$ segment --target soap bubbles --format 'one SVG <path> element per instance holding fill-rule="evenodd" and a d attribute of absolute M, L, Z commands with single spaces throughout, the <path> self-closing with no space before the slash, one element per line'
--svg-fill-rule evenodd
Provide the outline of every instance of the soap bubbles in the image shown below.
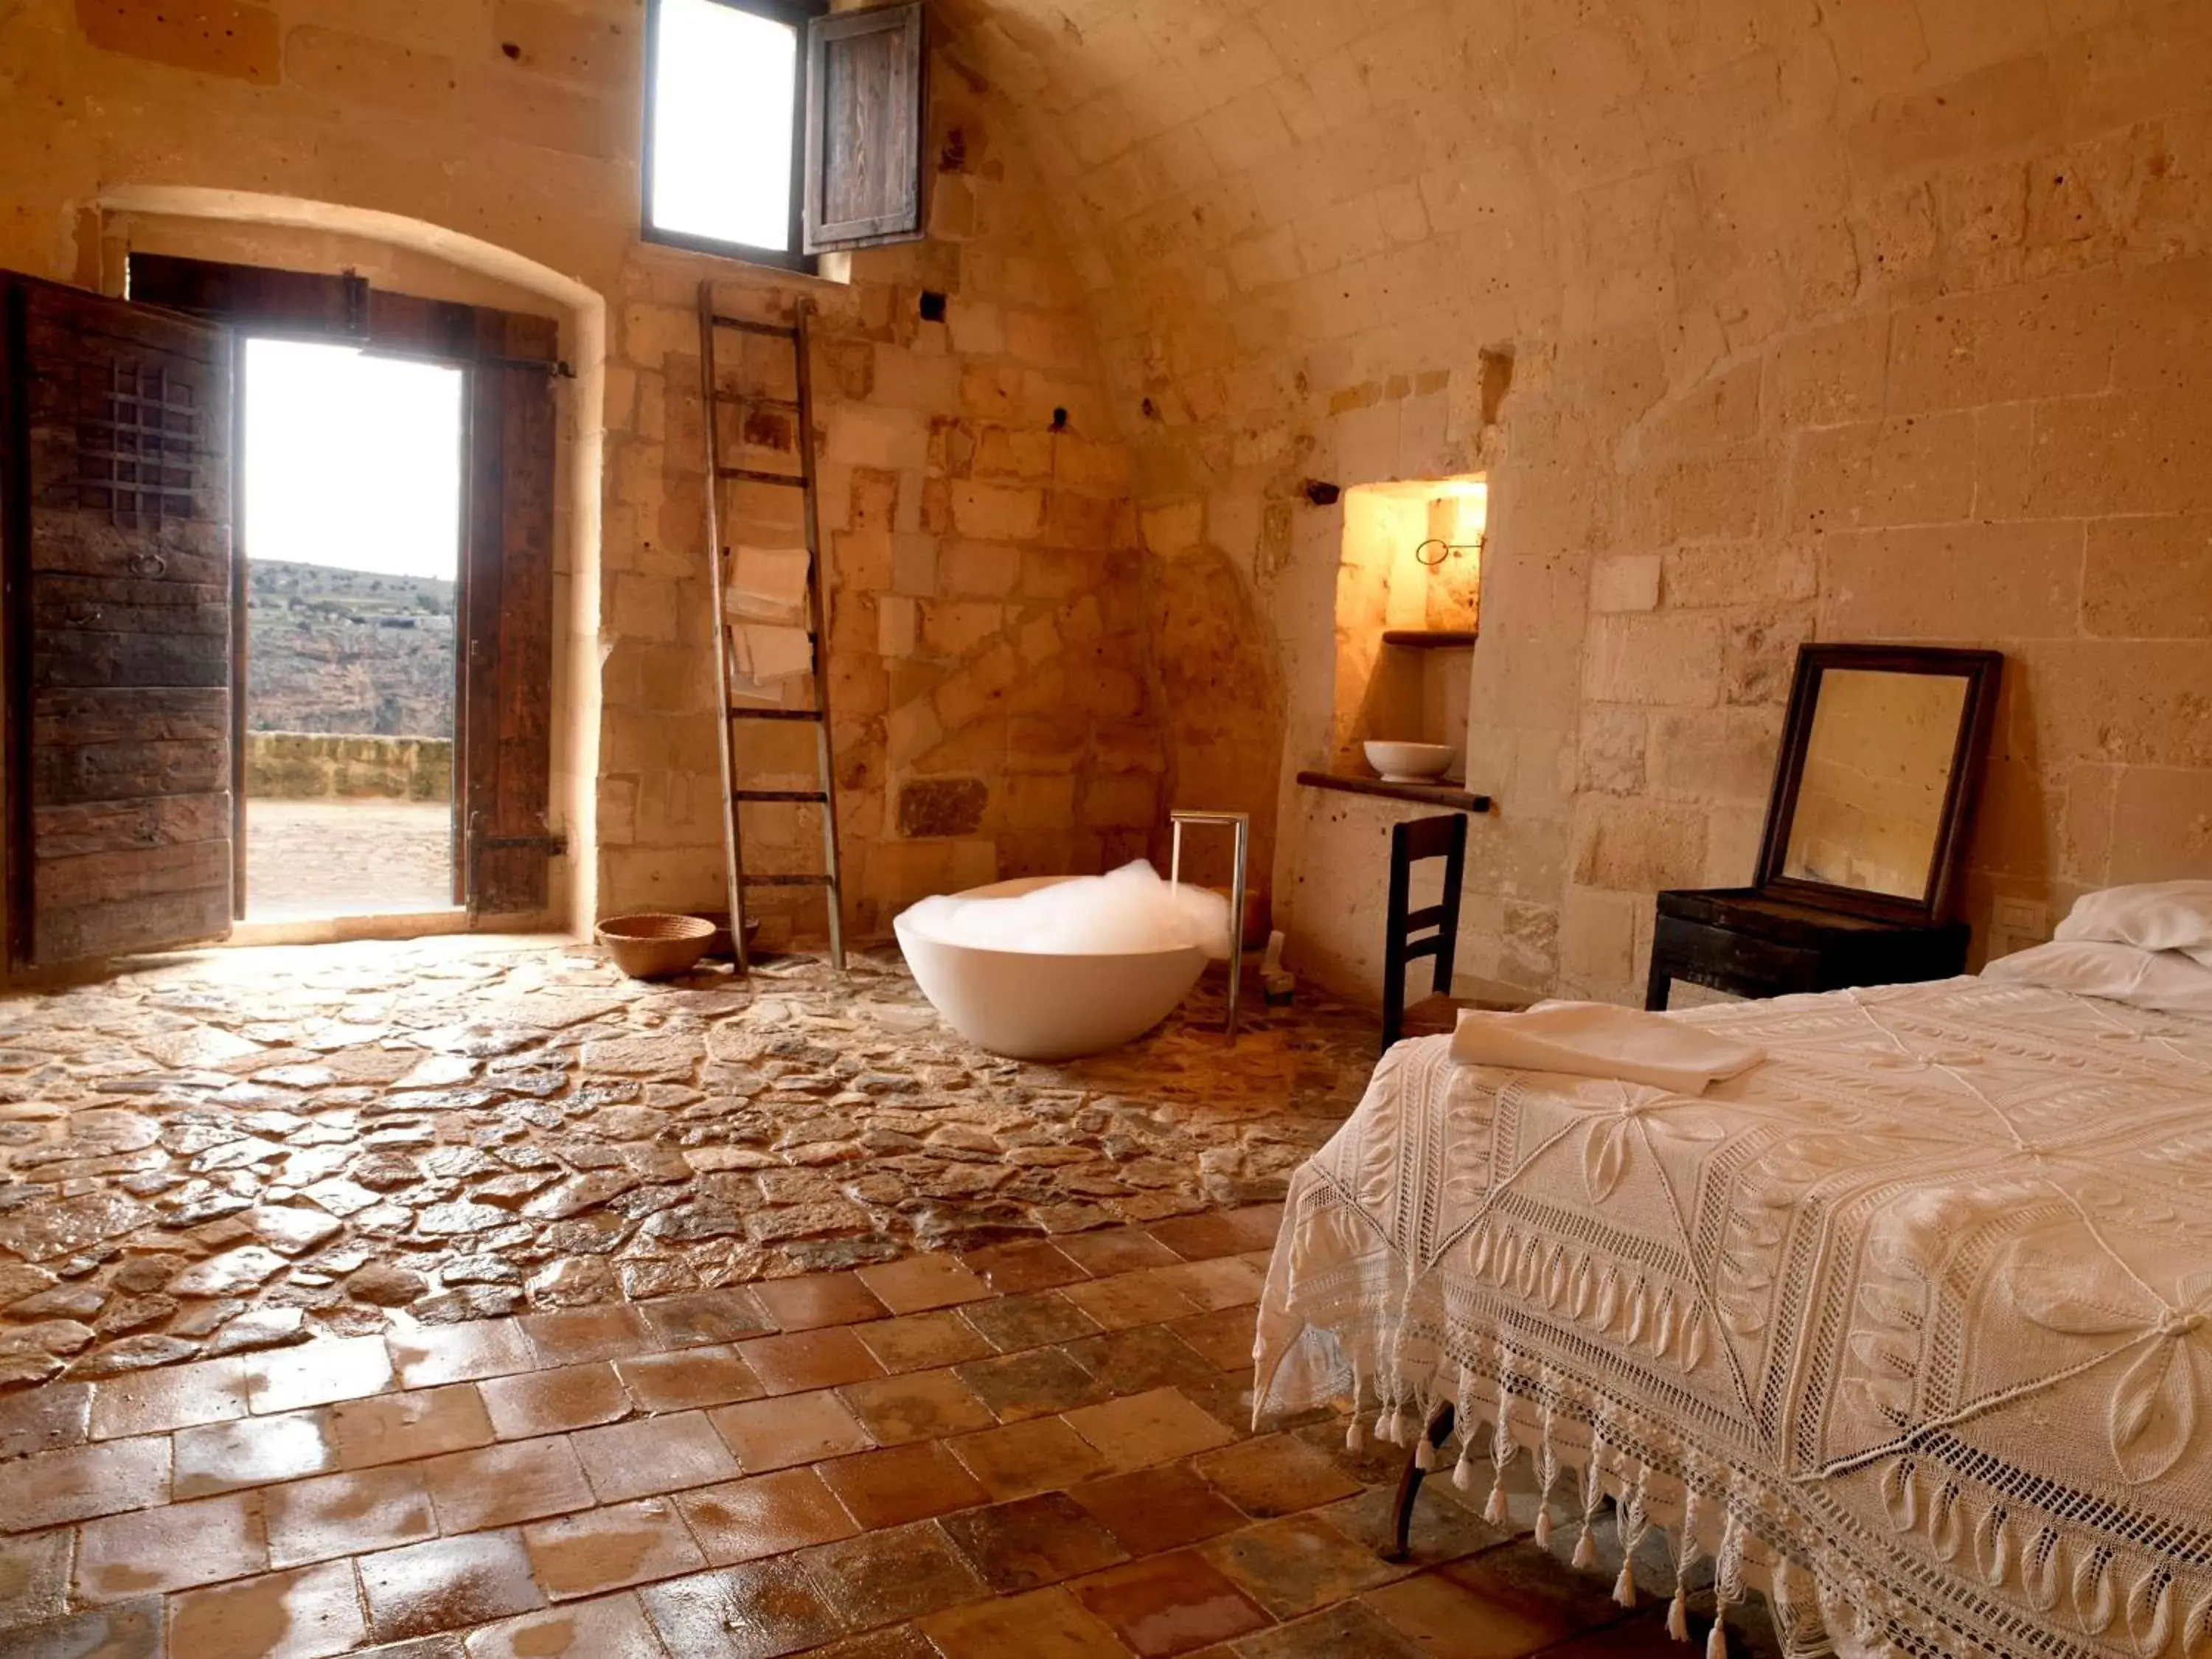
<path fill-rule="evenodd" d="M 1165 883 L 1148 862 L 1140 859 L 1101 877 L 1076 877 L 1010 897 L 939 896 L 922 899 L 899 916 L 902 926 L 933 940 L 973 948 L 1034 954 L 1078 955 L 1158 952 L 1196 946 L 1215 959 L 1227 959 L 1230 933 L 1228 901 L 1207 888 Z"/>

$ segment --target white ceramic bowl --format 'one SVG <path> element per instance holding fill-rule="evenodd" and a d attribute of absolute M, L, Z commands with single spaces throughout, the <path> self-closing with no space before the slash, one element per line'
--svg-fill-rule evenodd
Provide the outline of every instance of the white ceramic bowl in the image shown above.
<path fill-rule="evenodd" d="M 917 984 L 940 1015 L 963 1036 L 992 1052 L 1023 1060 L 1061 1060 L 1103 1051 L 1139 1036 L 1166 1017 L 1196 983 L 1207 958 L 1196 946 L 1156 951 L 1075 954 L 1006 951 L 946 942 L 918 931 L 901 915 L 894 919 L 895 933 Z M 963 897 L 1009 897 L 1070 877 L 1024 878 L 969 890 Z"/>
<path fill-rule="evenodd" d="M 1363 744 L 1365 758 L 1386 782 L 1425 782 L 1441 777 L 1450 764 L 1455 751 L 1450 745 L 1409 742 L 1369 740 Z"/>

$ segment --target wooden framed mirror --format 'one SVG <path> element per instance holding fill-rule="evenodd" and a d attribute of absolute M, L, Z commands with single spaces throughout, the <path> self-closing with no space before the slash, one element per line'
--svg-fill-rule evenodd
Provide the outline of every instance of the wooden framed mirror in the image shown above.
<path fill-rule="evenodd" d="M 1756 883 L 1759 890 L 1838 912 L 1894 921 L 1934 922 L 1948 920 L 1968 824 L 1985 758 L 2003 659 L 1995 651 L 1837 643 L 1801 647 L 1762 841 Z"/>

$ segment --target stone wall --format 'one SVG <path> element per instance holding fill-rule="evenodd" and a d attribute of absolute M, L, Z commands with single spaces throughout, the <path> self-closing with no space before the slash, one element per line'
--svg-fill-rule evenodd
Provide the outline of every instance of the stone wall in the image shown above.
<path fill-rule="evenodd" d="M 1280 819 L 1277 887 L 1308 967 L 1364 985 L 1388 810 L 1318 799 L 1282 781 L 1321 755 L 1275 749 L 1330 702 L 1331 609 L 1344 507 L 1310 506 L 1304 486 L 1486 473 L 1492 507 L 1468 738 L 1469 781 L 1498 804 L 1474 826 L 1466 974 L 1525 987 L 1631 999 L 1641 985 L 1654 889 L 1748 878 L 1795 647 L 1804 639 L 1887 639 L 2000 647 L 2010 661 L 1965 902 L 1980 935 L 2000 895 L 2062 906 L 2086 886 L 2212 870 L 2212 428 L 2200 392 L 2212 374 L 2212 9 L 2195 0 L 1394 0 L 1255 6 L 1224 0 L 947 0 L 970 52 L 1022 106 L 1091 297 L 1165 612 L 1213 611 L 1247 636 L 1235 681 L 1187 682 L 1168 721 L 1180 782 Z"/>
<path fill-rule="evenodd" d="M 2212 425 L 2200 411 L 2212 345 L 2212 9 L 2188 0 L 940 0 L 931 240 L 854 257 L 849 285 L 786 279 L 636 240 L 641 11 L 632 0 L 469 0 L 459 4 L 23 0 L 0 15 L 0 263 L 89 284 L 106 280 L 104 201 L 145 186 L 206 185 L 379 212 L 517 253 L 604 303 L 606 338 L 578 340 L 595 404 L 571 415 L 577 444 L 605 439 L 574 574 L 577 811 L 599 909 L 707 903 L 716 896 L 713 693 L 707 682 L 691 292 L 702 272 L 726 276 L 727 304 L 822 303 L 825 501 L 836 595 L 830 645 L 857 927 L 921 890 L 1023 870 L 1096 866 L 1143 846 L 1164 802 L 1252 810 L 1290 927 L 1317 962 L 1358 962 L 1386 809 L 1322 805 L 1285 780 L 1328 757 L 1344 506 L 1306 487 L 1484 474 L 1491 504 L 1468 743 L 1470 782 L 1498 802 L 1474 827 L 1466 973 L 1534 989 L 1635 994 L 1656 887 L 1747 876 L 1792 652 L 1801 640 L 1887 638 L 1999 646 L 2011 663 L 1966 901 L 1978 928 L 1998 896 L 2059 905 L 2090 884 L 2212 869 Z M 802 859 L 809 827 L 771 808 L 750 840 L 767 860 Z M 924 289 L 950 295 L 944 323 L 920 319 Z"/>
<path fill-rule="evenodd" d="M 453 744 L 451 739 L 419 737 L 255 732 L 246 734 L 246 791 L 247 797 L 291 799 L 401 799 L 437 803 L 453 799 Z"/>
<path fill-rule="evenodd" d="M 592 318 L 564 317 L 563 349 L 580 362 L 563 422 L 574 453 L 594 447 L 604 465 L 563 507 L 561 611 L 574 638 L 558 655 L 559 767 L 580 768 L 564 824 L 593 862 L 576 890 L 598 911 L 716 905 L 721 895 L 714 695 L 709 663 L 695 293 L 702 275 L 723 280 L 726 305 L 775 310 L 802 293 L 822 308 L 817 373 L 823 526 L 834 591 L 830 661 L 852 926 L 875 933 L 897 905 L 936 888 L 1028 871 L 1091 868 L 1144 849 L 1158 815 L 1164 757 L 1153 735 L 1144 585 L 1127 458 L 1103 400 L 1080 290 L 1025 156 L 983 87 L 948 61 L 935 65 L 930 240 L 854 255 L 848 283 L 801 278 L 639 241 L 643 9 L 635 0 L 476 0 L 364 6 L 336 0 L 227 0 L 215 8 L 138 0 L 29 0 L 0 9 L 0 264 L 89 287 L 115 286 L 131 240 L 220 258 L 255 247 L 451 298 L 486 298 L 480 276 L 440 265 L 447 242 L 502 250 L 594 300 Z M 179 188 L 295 204 L 335 230 L 295 234 L 162 210 Z M 795 865 L 819 846 L 800 809 L 767 807 L 747 842 L 764 867 Z M 921 320 L 924 289 L 948 296 L 944 322 Z M 378 250 L 381 226 L 404 226 L 410 247 Z"/>

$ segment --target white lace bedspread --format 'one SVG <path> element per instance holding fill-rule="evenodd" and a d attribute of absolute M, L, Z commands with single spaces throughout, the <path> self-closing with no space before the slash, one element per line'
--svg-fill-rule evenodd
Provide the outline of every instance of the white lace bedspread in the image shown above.
<path fill-rule="evenodd" d="M 1408 1445 L 1438 1405 L 1458 1407 L 1458 1480 L 1488 1486 L 1500 1513 L 1507 1466 L 1530 1454 L 1552 1524 L 1589 1526 L 1614 1497 L 1625 1542 L 1663 1527 L 1681 1564 L 1710 1556 L 1722 1602 L 1764 1590 L 1791 1651 L 2049 1657 L 2212 1654 L 2212 1024 L 2039 988 L 1967 980 L 1699 1008 L 1679 1017 L 1766 1048 L 1768 1062 L 1695 1098 L 1630 1085 L 1455 1066 L 1443 1037 L 1401 1043 L 1382 1063 L 1356 1115 L 1295 1176 L 1261 1312 L 1256 1396 L 1261 1416 L 1355 1397 L 1387 1438 Z"/>

